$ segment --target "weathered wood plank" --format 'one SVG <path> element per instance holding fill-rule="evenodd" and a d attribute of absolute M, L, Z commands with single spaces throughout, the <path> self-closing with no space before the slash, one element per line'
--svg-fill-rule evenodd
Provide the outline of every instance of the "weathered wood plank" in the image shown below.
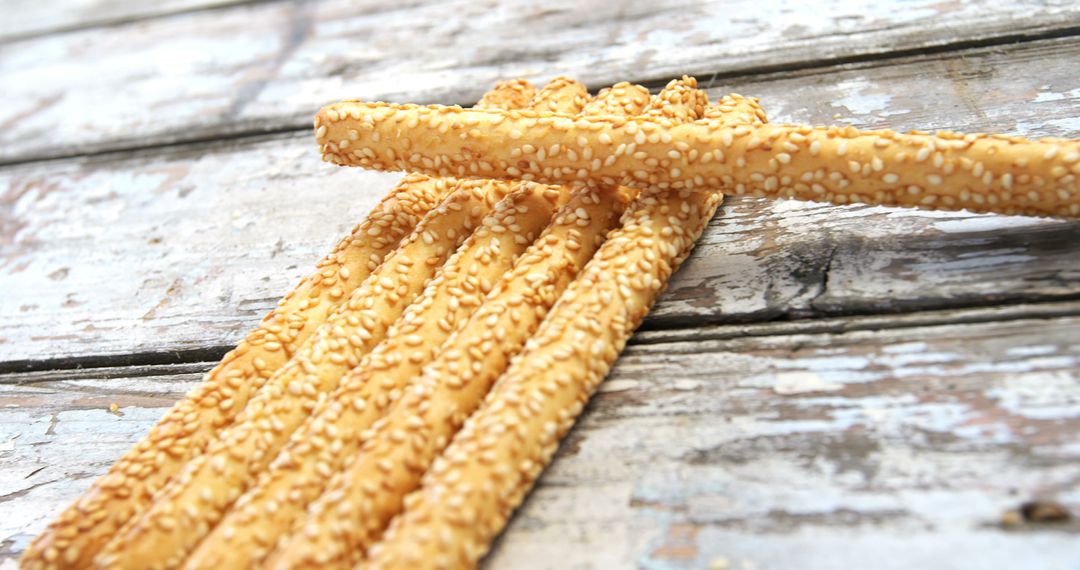
<path fill-rule="evenodd" d="M 631 345 L 488 561 L 493 568 L 703 568 L 727 559 L 733 568 L 972 567 L 1073 567 L 1080 524 L 1002 528 L 1001 515 L 1032 498 L 1056 500 L 1076 514 L 1080 508 L 1080 316 L 800 334 L 761 334 L 729 339 Z M 194 372 L 142 369 L 136 377 L 102 380 L 102 371 L 79 371 L 60 376 L 29 375 L 23 384 L 0 381 L 0 499 L 9 515 L 0 520 L 0 557 L 16 555 L 45 523 L 134 441 L 197 377 Z M 837 318 L 834 330 L 859 327 Z"/>
<path fill-rule="evenodd" d="M 97 26 L 114 25 L 195 10 L 213 8 L 261 0 L 159 0 L 155 2 L 133 2 L 122 0 L 71 0 L 44 2 L 33 0 L 4 0 L 4 17 L 0 22 L 0 42 Z"/>
<path fill-rule="evenodd" d="M 193 349 L 233 344 L 392 184 L 394 177 L 322 165 L 306 132 L 262 140 L 176 147 L 121 156 L 0 168 L 0 362 L 70 358 Z M 936 308 L 1028 300 L 1075 298 L 1080 224 L 1050 220 L 730 199 L 645 327 Z M 1008 49 L 974 50 L 877 66 L 863 65 L 717 86 L 714 95 L 732 89 L 761 95 L 777 120 L 876 126 L 943 128 L 1063 135 L 1080 133 L 1080 83 L 1073 64 L 1080 56 L 1080 40 L 1044 41 Z"/>
<path fill-rule="evenodd" d="M 914 568 L 1071 568 L 1080 561 L 1076 543 L 1080 525 L 1001 527 L 1002 515 L 1032 498 L 1058 500 L 1075 514 L 1080 506 L 1080 343 L 1080 320 L 1074 318 L 828 334 L 751 338 L 632 347 L 624 356 L 489 560 L 489 567 L 539 568 Z"/>
<path fill-rule="evenodd" d="M 1080 5 L 1030 0 L 1016 2 L 912 0 L 899 9 L 890 2 L 872 0 L 856 3 L 816 0 L 812 2 L 741 0 L 734 2 L 554 0 L 539 4 L 523 0 L 495 4 L 467 1 L 396 4 L 327 0 L 319 2 L 278 2 L 188 14 L 118 27 L 106 33 L 93 30 L 41 37 L 0 47 L 0 162 L 182 141 L 205 140 L 231 134 L 303 128 L 319 105 L 348 96 L 406 101 L 469 103 L 497 79 L 519 76 L 541 79 L 560 73 L 576 76 L 596 86 L 620 80 L 656 80 L 684 74 L 738 73 L 765 67 L 814 65 L 820 62 L 908 50 L 1060 33 L 1080 26 Z"/>

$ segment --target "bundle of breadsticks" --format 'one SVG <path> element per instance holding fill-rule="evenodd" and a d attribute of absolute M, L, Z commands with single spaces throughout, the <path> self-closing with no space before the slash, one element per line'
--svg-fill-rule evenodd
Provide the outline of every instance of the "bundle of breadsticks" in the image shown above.
<path fill-rule="evenodd" d="M 620 83 L 592 97 L 578 82 L 559 77 L 538 91 L 523 80 L 500 83 L 471 109 L 344 102 L 326 107 L 314 119 L 324 159 L 337 164 L 412 171 L 336 249 L 139 442 L 35 540 L 20 561 L 25 568 L 173 568 L 474 567 L 521 501 L 613 362 L 715 212 L 724 190 L 772 196 L 1046 215 L 1079 215 L 1080 146 L 1077 141 L 877 131 L 769 125 L 756 100 L 731 94 L 711 103 L 691 77 L 674 81 L 653 97 L 641 86 Z"/>

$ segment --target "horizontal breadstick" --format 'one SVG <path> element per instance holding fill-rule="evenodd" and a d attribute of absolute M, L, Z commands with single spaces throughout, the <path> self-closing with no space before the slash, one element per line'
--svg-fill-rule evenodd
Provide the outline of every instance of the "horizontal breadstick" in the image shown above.
<path fill-rule="evenodd" d="M 260 563 L 276 540 L 302 516 L 308 504 L 321 494 L 331 474 L 340 470 L 346 459 L 355 454 L 362 440 L 361 434 L 383 415 L 431 359 L 456 326 L 468 318 L 512 263 L 547 225 L 566 194 L 557 188 L 528 183 L 499 203 L 388 332 L 386 338 L 354 369 L 291 437 L 288 444 L 250 490 L 237 501 L 221 521 L 186 561 L 186 568 L 248 568 Z"/>
<path fill-rule="evenodd" d="M 738 193 L 834 202 L 839 204 L 860 203 L 1050 216 L 1080 216 L 1080 141 L 1061 139 L 1028 140 L 1020 137 L 975 134 L 863 131 L 848 127 L 814 127 L 794 125 L 733 125 L 708 117 L 686 124 L 645 116 L 631 118 L 591 117 L 526 111 L 466 110 L 450 107 L 344 102 L 324 107 L 316 117 L 316 136 L 327 162 L 386 170 L 405 170 L 444 175 L 531 180 L 555 185 L 583 181 L 651 189 L 680 188 L 699 190 L 724 186 Z M 361 135 L 347 150 L 339 145 L 350 129 Z"/>
<path fill-rule="evenodd" d="M 635 329 L 712 216 L 722 197 L 719 192 L 666 191 L 637 198 L 623 216 L 621 229 L 614 231 L 582 274 L 569 288 L 477 411 L 423 479 L 422 487 L 405 499 L 406 509 L 393 523 L 382 541 L 372 546 L 366 567 L 437 568 L 472 568 L 550 459 L 561 437 L 570 426 Z M 709 115 L 731 124 L 765 122 L 764 112 L 754 112 L 753 102 L 725 98 L 709 108 L 703 93 L 698 97 L 694 78 L 685 77 L 668 84 L 651 102 L 644 113 L 681 123 Z"/>
<path fill-rule="evenodd" d="M 230 423 L 252 394 L 324 322 L 333 309 L 355 289 L 445 193 L 447 187 L 421 175 L 410 175 L 393 189 L 362 222 L 317 265 L 317 271 L 300 282 L 235 349 L 229 352 L 186 397 L 177 402 L 154 427 L 29 545 L 20 562 L 24 568 L 84 568 L 124 522 L 149 505 L 151 496 L 192 457 L 201 453 L 219 428 Z"/>
<path fill-rule="evenodd" d="M 686 256 L 720 202 L 720 193 L 668 190 L 641 196 L 624 214 L 623 228 L 616 230 L 554 308 L 523 351 L 422 480 L 422 487 L 405 499 L 406 509 L 395 519 L 380 542 L 372 547 L 364 568 L 385 570 L 393 568 L 424 569 L 472 568 L 485 553 L 536 479 L 631 335 L 666 284 L 668 278 Z"/>
<path fill-rule="evenodd" d="M 443 263 L 502 196 L 504 184 L 484 181 L 457 182 L 457 188 L 423 218 L 416 228 L 352 294 L 280 370 L 264 383 L 232 425 L 221 432 L 204 454 L 195 458 L 156 495 L 151 508 L 120 530 L 94 561 L 100 568 L 170 568 L 178 566 L 197 543 L 216 524 L 226 509 L 254 480 L 287 441 L 290 434 L 304 421 L 320 398 L 335 388 L 342 376 L 352 368 L 384 337 L 387 329 L 422 290 Z"/>
<path fill-rule="evenodd" d="M 306 518 L 266 561 L 269 569 L 345 567 L 356 562 L 400 509 L 403 497 L 417 486 L 420 477 L 467 417 L 479 405 L 490 386 L 535 329 L 546 312 L 593 253 L 617 219 L 626 194 L 618 189 L 584 188 L 577 189 L 550 226 L 515 264 L 513 270 L 498 284 L 482 305 L 452 337 L 387 415 L 366 436 L 360 451 L 332 480 L 327 490 L 309 509 Z"/>

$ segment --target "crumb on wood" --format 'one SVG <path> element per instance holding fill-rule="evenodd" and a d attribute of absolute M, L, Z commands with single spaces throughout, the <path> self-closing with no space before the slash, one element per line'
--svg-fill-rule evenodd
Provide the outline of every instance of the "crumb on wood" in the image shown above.
<path fill-rule="evenodd" d="M 1001 525 L 1008 527 L 1016 527 L 1029 523 L 1063 523 L 1071 520 L 1072 516 L 1068 509 L 1060 503 L 1052 500 L 1033 500 L 1022 503 L 1018 509 L 1006 511 L 1001 518 Z"/>

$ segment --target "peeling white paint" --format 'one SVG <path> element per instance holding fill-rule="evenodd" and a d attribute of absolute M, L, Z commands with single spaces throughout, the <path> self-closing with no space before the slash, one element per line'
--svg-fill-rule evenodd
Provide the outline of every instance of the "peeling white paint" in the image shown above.
<path fill-rule="evenodd" d="M 854 79 L 840 82 L 837 87 L 840 92 L 846 95 L 833 101 L 832 106 L 846 109 L 852 113 L 863 115 L 872 115 L 888 109 L 893 98 L 890 94 L 878 92 L 867 93 L 866 90 L 878 88 L 867 80 L 861 79 Z M 846 120 L 841 117 L 841 121 Z"/>
<path fill-rule="evenodd" d="M 829 392 L 843 389 L 843 384 L 833 383 L 827 381 L 819 374 L 812 372 L 781 372 L 776 375 L 774 390 L 777 394 L 788 395 L 815 392 Z"/>
<path fill-rule="evenodd" d="M 946 220 L 933 222 L 933 227 L 939 231 L 947 233 L 967 233 L 1001 231 L 1006 229 L 1045 226 L 1056 222 L 1041 218 L 1018 216 L 1005 216 L 989 214 L 971 214 L 971 218 Z"/>
<path fill-rule="evenodd" d="M 1080 87 L 1063 92 L 1045 91 L 1037 94 L 1035 98 L 1030 101 L 1033 103 L 1056 102 L 1068 99 L 1076 98 L 1080 98 Z"/>

